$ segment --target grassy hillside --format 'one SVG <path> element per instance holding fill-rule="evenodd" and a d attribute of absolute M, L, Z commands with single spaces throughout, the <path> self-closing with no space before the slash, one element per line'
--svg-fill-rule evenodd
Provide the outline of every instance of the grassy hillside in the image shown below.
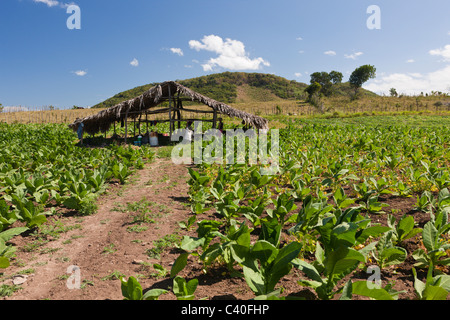
<path fill-rule="evenodd" d="M 235 72 L 225 72 L 189 79 L 176 81 L 193 90 L 216 100 L 229 104 L 239 102 L 247 102 L 249 98 L 252 101 L 270 101 L 278 99 L 293 100 L 300 98 L 303 94 L 304 88 L 308 85 L 295 81 L 287 80 L 285 78 L 270 74 Z M 111 98 L 104 101 L 94 106 L 93 108 L 105 108 L 113 106 L 121 102 L 138 96 L 158 83 L 152 83 L 141 86 L 117 94 Z M 245 96 L 244 101 L 241 100 Z"/>

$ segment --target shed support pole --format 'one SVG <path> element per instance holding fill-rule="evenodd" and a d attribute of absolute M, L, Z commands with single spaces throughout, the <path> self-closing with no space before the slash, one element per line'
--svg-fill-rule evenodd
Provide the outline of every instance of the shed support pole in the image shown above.
<path fill-rule="evenodd" d="M 217 127 L 217 112 L 218 111 L 214 110 L 213 119 L 213 129 L 216 129 Z"/>
<path fill-rule="evenodd" d="M 169 121 L 170 135 L 170 139 L 172 136 L 172 97 L 170 88 L 170 84 L 168 87 L 169 101 Z"/>
<path fill-rule="evenodd" d="M 125 120 L 125 134 L 124 141 L 126 145 L 127 142 L 128 126 L 128 114 L 129 110 L 126 111 Z"/>

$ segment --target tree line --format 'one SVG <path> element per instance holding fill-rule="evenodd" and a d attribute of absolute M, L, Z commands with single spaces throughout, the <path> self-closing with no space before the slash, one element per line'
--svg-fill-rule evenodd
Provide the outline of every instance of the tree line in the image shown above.
<path fill-rule="evenodd" d="M 318 102 L 322 96 L 329 97 L 335 93 L 337 85 L 342 83 L 343 77 L 343 73 L 334 70 L 330 72 L 316 72 L 311 74 L 310 85 L 304 89 L 308 95 L 307 101 L 314 104 Z M 349 80 L 349 84 L 353 91 L 352 96 L 351 94 L 352 99 L 357 99 L 359 91 L 363 84 L 369 80 L 375 78 L 376 74 L 376 68 L 371 65 L 363 65 L 354 70 L 350 76 Z"/>

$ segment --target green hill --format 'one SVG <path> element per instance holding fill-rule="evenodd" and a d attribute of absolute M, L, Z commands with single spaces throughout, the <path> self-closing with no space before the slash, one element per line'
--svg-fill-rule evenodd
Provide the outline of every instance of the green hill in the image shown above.
<path fill-rule="evenodd" d="M 228 104 L 237 103 L 261 102 L 287 100 L 300 100 L 305 98 L 304 90 L 308 85 L 306 84 L 271 74 L 236 72 L 225 72 L 223 73 L 214 74 L 183 80 L 175 80 L 179 83 L 193 90 L 211 98 Z M 107 108 L 118 104 L 123 101 L 137 97 L 159 83 L 151 83 L 146 85 L 141 86 L 119 93 L 112 97 L 92 107 L 94 108 Z M 343 83 L 336 86 L 335 95 L 348 95 L 351 89 L 348 83 Z M 364 95 L 375 95 L 375 94 L 362 89 Z"/>
<path fill-rule="evenodd" d="M 270 74 L 235 72 L 225 72 L 183 80 L 175 80 L 179 83 L 193 90 L 218 101 L 230 104 L 231 103 L 253 101 L 265 101 L 277 99 L 290 100 L 294 100 L 302 96 L 306 84 L 295 81 L 288 80 L 282 77 Z M 152 83 L 141 86 L 119 93 L 112 97 L 94 106 L 93 108 L 107 108 L 115 105 L 123 101 L 128 100 L 140 95 L 159 83 Z"/>

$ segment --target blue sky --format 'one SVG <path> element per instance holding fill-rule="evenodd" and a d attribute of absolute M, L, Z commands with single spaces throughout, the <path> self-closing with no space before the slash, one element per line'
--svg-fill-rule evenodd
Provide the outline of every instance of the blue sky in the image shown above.
<path fill-rule="evenodd" d="M 51 105 L 61 108 L 76 106 L 88 107 L 102 101 L 121 91 L 148 83 L 190 78 L 226 71 L 237 71 L 271 73 L 293 80 L 309 83 L 311 72 L 336 70 L 343 73 L 346 82 L 353 69 L 369 63 L 377 68 L 377 78 L 366 83 L 365 87 L 379 93 L 385 93 L 392 87 L 403 93 L 412 94 L 434 90 L 450 92 L 450 0 L 419 1 L 318 0 L 314 1 L 292 0 L 175 0 L 171 1 L 139 0 L 75 0 L 0 0 L 0 102 L 5 106 L 22 106 L 31 107 Z M 67 5 L 76 4 L 80 10 L 80 29 L 69 29 L 66 24 L 73 12 L 67 13 Z M 369 29 L 366 22 L 373 14 L 366 12 L 370 5 L 377 5 L 380 10 L 380 29 Z"/>

